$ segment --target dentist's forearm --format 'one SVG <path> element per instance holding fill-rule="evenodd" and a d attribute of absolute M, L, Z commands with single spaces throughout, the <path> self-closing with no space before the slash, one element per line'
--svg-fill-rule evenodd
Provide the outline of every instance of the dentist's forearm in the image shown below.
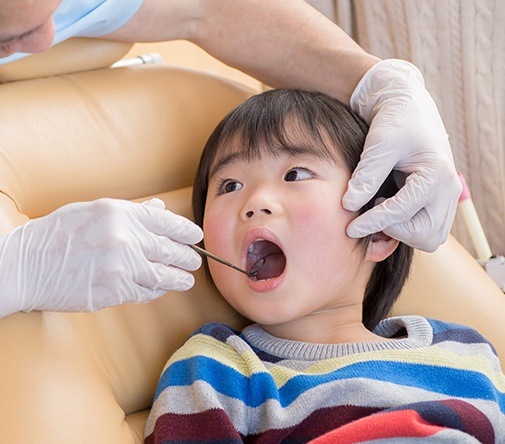
<path fill-rule="evenodd" d="M 197 28 L 198 33 L 194 41 L 217 58 L 248 73 L 272 87 L 300 88 L 325 92 L 347 103 L 358 82 L 367 70 L 379 60 L 367 53 L 336 25 L 303 1 L 293 0 L 244 0 L 239 2 L 235 0 L 208 0 L 203 2 L 206 6 L 203 16 L 203 25 Z"/>
<path fill-rule="evenodd" d="M 144 0 L 139 12 L 124 26 L 107 37 L 115 39 L 134 41 L 159 41 L 177 39 L 189 39 L 218 59 L 251 75 L 272 87 L 300 88 L 325 92 L 347 103 L 358 82 L 368 69 L 380 60 L 366 52 L 336 25 L 302 0 Z"/>

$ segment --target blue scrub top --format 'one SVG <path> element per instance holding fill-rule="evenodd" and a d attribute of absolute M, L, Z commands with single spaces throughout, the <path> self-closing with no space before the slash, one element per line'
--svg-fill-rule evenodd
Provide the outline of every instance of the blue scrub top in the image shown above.
<path fill-rule="evenodd" d="M 72 37 L 98 37 L 112 32 L 120 27 L 132 18 L 138 10 L 143 0 L 63 0 L 55 12 L 53 16 L 55 27 L 55 37 L 52 44 L 54 45 Z M 0 58 L 0 65 L 14 61 L 31 54 L 23 53 L 15 53 L 8 57 L 4 58 Z"/>

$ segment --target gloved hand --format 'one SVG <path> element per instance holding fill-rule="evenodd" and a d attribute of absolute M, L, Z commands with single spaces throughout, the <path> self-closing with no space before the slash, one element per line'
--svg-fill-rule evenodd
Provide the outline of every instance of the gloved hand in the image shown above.
<path fill-rule="evenodd" d="M 165 209 L 164 203 L 156 198 L 142 204 L 112 199 L 102 199 L 91 202 L 69 204 L 44 217 L 30 221 L 0 239 L 0 317 L 19 311 L 41 310 L 58 311 L 94 311 L 102 308 L 127 302 L 147 302 L 160 296 L 168 290 L 187 290 L 194 285 L 194 277 L 187 270 L 197 270 L 201 264 L 201 257 L 186 244 L 195 244 L 202 239 L 202 230 L 190 221 Z"/>
<path fill-rule="evenodd" d="M 351 108 L 361 116 L 370 126 L 361 160 L 353 174 L 343 200 L 343 207 L 350 211 L 357 211 L 372 198 L 392 169 L 399 170 L 407 176 L 405 184 L 396 195 L 358 217 L 347 228 L 348 235 L 357 238 L 381 231 L 388 235 L 409 245 L 430 252 L 436 250 L 447 238 L 453 222 L 461 189 L 446 132 L 436 106 L 424 85 L 424 80 L 419 70 L 409 62 L 391 59 L 381 61 L 368 70 L 357 86 L 351 97 Z"/>

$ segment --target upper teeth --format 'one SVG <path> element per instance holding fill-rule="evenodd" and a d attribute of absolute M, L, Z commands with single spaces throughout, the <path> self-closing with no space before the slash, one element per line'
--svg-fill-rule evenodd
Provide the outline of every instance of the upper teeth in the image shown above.
<path fill-rule="evenodd" d="M 253 253 L 254 251 L 254 246 L 256 242 L 260 241 L 264 241 L 264 239 L 259 238 L 257 239 L 248 246 L 248 253 Z"/>

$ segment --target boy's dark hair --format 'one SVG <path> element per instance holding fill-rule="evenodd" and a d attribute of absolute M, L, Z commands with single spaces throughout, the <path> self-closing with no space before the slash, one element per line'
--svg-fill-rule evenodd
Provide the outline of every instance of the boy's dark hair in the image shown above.
<path fill-rule="evenodd" d="M 202 227 L 209 181 L 218 158 L 229 153 L 239 151 L 246 153 L 248 158 L 258 158 L 265 152 L 275 156 L 288 146 L 293 149 L 289 140 L 294 125 L 287 127 L 286 122 L 295 123 L 294 129 L 302 136 L 301 140 L 311 141 L 302 148 L 311 150 L 317 155 L 335 163 L 352 173 L 360 160 L 368 127 L 352 110 L 337 100 L 322 93 L 297 90 L 270 90 L 250 98 L 228 114 L 217 126 L 209 138 L 202 154 L 195 178 L 192 200 L 195 222 Z M 368 282 L 365 291 L 363 307 L 363 323 L 371 331 L 381 319 L 385 318 L 399 295 L 409 273 L 413 250 L 400 242 L 395 251 L 387 258 L 376 265 Z M 361 212 L 372 207 L 375 200 L 380 197 L 390 197 L 398 190 L 391 173 L 386 182 L 372 200 L 362 208 Z M 372 236 L 358 240 L 358 245 L 365 252 Z"/>

